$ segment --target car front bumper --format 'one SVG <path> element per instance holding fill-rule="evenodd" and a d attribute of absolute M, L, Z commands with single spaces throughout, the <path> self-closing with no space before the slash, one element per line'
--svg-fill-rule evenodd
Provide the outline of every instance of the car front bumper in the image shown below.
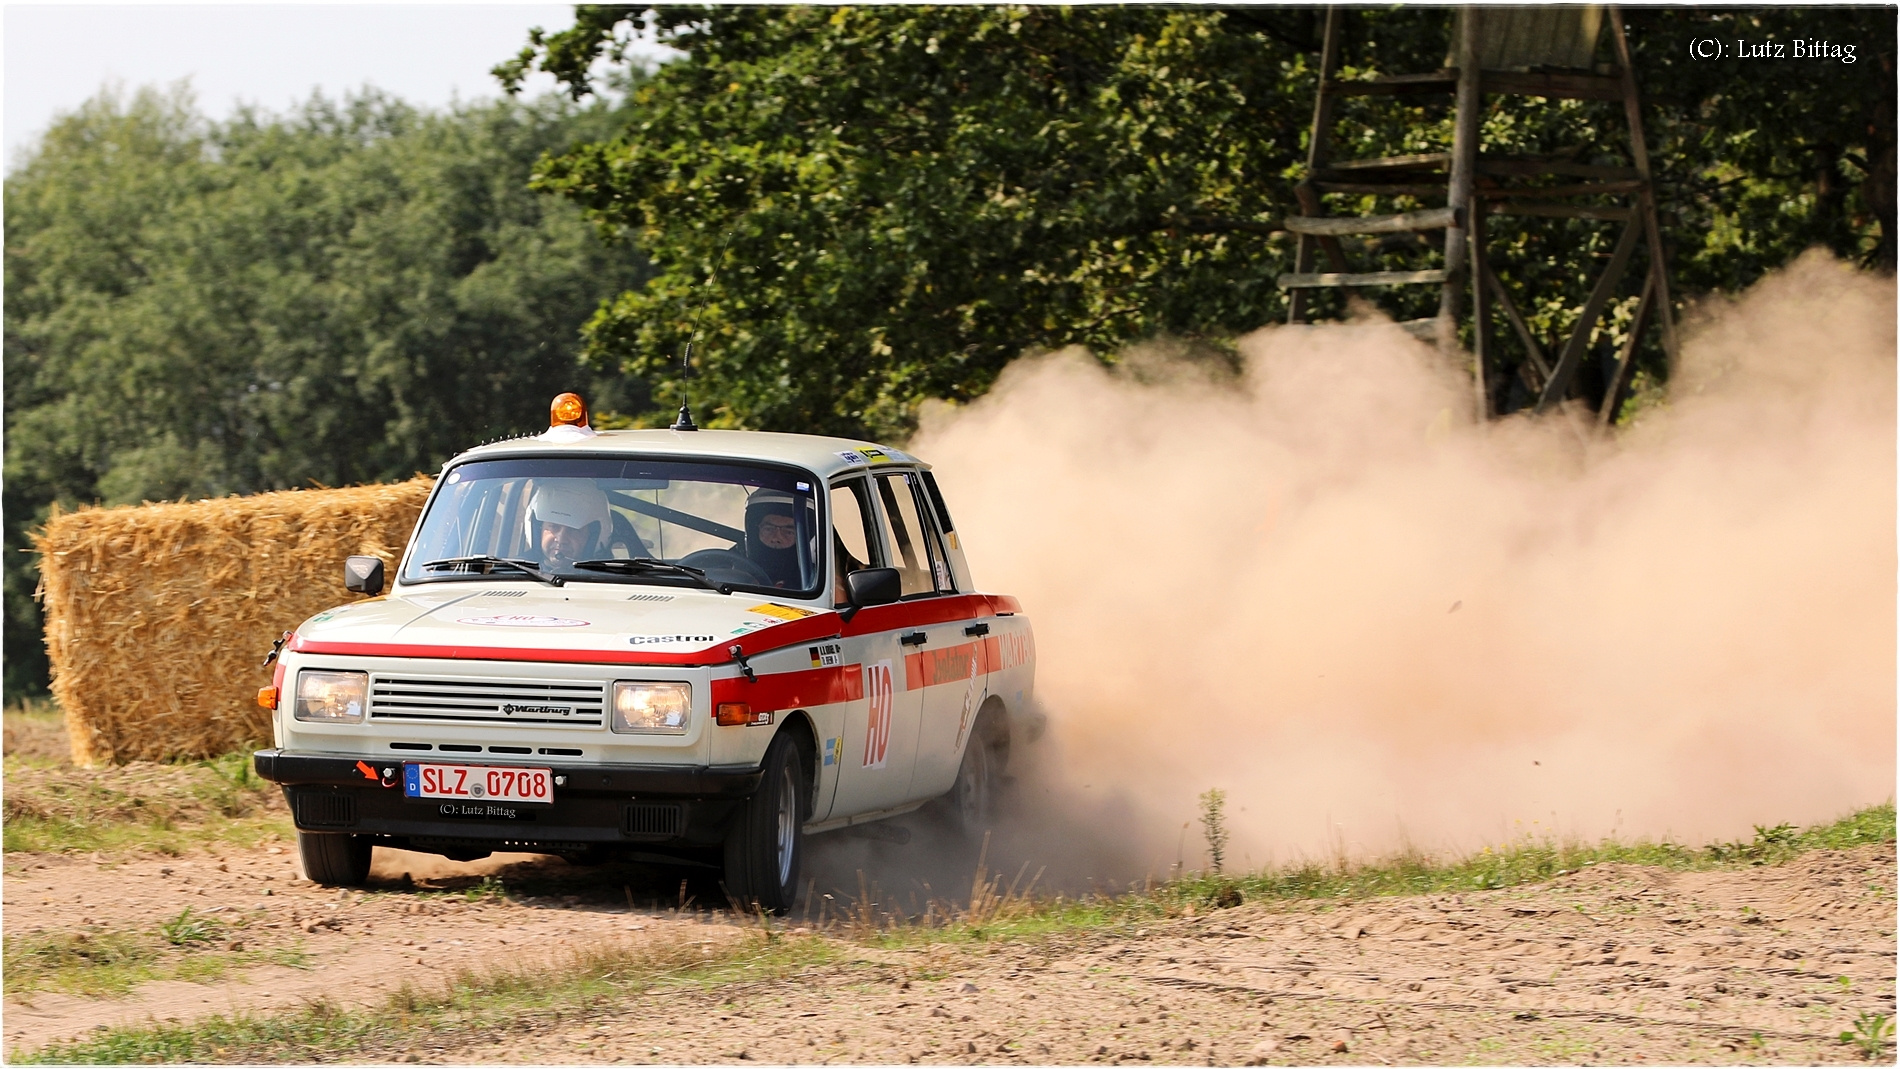
<path fill-rule="evenodd" d="M 253 754 L 257 774 L 282 786 L 299 831 L 375 835 L 383 844 L 448 854 L 501 850 L 558 853 L 582 853 L 621 847 L 698 849 L 720 845 L 729 817 L 761 784 L 761 770 L 679 766 L 534 764 L 556 775 L 553 804 L 458 802 L 407 797 L 403 790 L 403 761 L 265 749 Z M 431 763 L 470 764 L 489 762 L 440 760 Z"/>

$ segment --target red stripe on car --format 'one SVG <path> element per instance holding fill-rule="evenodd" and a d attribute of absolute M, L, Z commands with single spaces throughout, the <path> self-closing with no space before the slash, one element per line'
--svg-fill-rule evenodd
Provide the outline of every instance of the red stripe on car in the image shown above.
<path fill-rule="evenodd" d="M 337 642 L 295 637 L 288 648 L 300 653 L 370 657 L 392 657 L 626 665 L 707 666 L 731 662 L 729 647 L 737 644 L 747 658 L 789 646 L 831 638 L 844 637 L 1020 612 L 1018 601 L 1009 596 L 974 594 L 922 599 L 862 609 L 846 624 L 837 612 L 825 612 L 763 628 L 695 652 L 670 653 L 641 650 L 589 650 L 394 643 Z"/>
<path fill-rule="evenodd" d="M 802 708 L 860 700 L 864 695 L 864 679 L 861 663 L 849 665 L 758 675 L 756 682 L 739 677 L 713 679 L 711 686 L 711 702 L 714 707 L 726 702 L 744 702 L 755 712 Z"/>

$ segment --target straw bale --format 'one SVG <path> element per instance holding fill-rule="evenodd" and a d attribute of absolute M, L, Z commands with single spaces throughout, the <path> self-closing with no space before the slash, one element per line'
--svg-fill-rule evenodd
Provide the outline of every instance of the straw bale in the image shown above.
<path fill-rule="evenodd" d="M 273 640 L 316 612 L 359 597 L 342 586 L 342 560 L 352 554 L 380 555 L 392 571 L 418 519 L 432 480 L 421 477 L 408 482 L 117 508 L 86 508 L 52 517 L 35 541 L 40 556 L 53 695 L 66 714 L 74 761 L 80 765 L 206 757 L 268 742 L 270 714 L 255 703 L 257 689 L 270 684 L 271 670 L 260 666 Z"/>

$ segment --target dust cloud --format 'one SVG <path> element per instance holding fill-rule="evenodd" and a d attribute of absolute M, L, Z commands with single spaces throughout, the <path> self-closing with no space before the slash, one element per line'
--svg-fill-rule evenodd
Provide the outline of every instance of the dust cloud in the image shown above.
<path fill-rule="evenodd" d="M 1895 286 L 1815 253 L 1732 300 L 1711 300 L 1684 325 L 1685 347 L 1669 400 L 1614 437 L 1581 432 L 1582 420 L 1513 418 L 1474 426 L 1467 379 L 1389 322 L 1267 328 L 1242 339 L 1239 377 L 1136 351 L 1110 369 L 1076 351 L 1020 361 L 977 403 L 929 411 L 911 449 L 935 465 L 982 588 L 1018 595 L 1037 630 L 1039 699 L 1051 729 L 1032 750 L 1023 803 L 1041 839 L 1117 878 L 1206 863 L 1195 798 L 1210 787 L 1227 792 L 1230 868 L 1416 847 L 1455 853 L 1519 836 L 1737 838 L 1758 824 L 1820 822 L 1895 793 Z"/>

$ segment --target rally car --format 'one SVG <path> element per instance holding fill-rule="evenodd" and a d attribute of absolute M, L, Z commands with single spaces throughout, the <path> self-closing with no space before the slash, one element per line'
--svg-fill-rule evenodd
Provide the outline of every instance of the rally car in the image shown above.
<path fill-rule="evenodd" d="M 345 561 L 345 585 L 368 597 L 316 614 L 286 636 L 260 703 L 273 710 L 273 746 L 254 755 L 258 774 L 282 785 L 294 816 L 305 875 L 329 886 L 365 883 L 378 844 L 472 861 L 495 851 L 539 852 L 586 860 L 626 857 L 717 864 L 733 900 L 782 913 L 797 897 L 805 837 L 905 813 L 931 803 L 966 833 L 981 833 L 1014 739 L 1027 734 L 1035 655 L 1031 626 L 1013 598 L 977 591 L 947 504 L 928 466 L 898 449 L 830 437 L 691 429 L 593 431 L 581 398 L 557 397 L 549 431 L 466 451 L 443 466 L 385 597 L 383 560 L 356 556 Z"/>

